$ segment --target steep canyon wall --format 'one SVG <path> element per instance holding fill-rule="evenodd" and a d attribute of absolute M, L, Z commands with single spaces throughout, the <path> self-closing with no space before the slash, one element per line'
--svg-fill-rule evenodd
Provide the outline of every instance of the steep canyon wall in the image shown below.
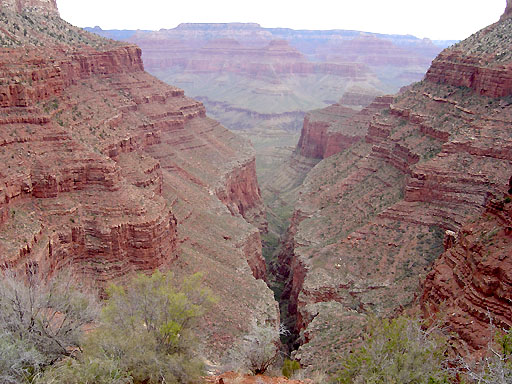
<path fill-rule="evenodd" d="M 264 228 L 265 224 L 259 187 L 255 178 L 254 154 L 248 143 L 208 117 L 202 103 L 184 96 L 183 90 L 163 83 L 144 72 L 140 49 L 133 45 L 105 40 L 69 25 L 56 15 L 32 10 L 32 3 L 23 3 L 21 13 L 2 6 L 2 20 L 10 20 L 0 32 L 4 46 L 0 50 L 0 126 L 0 158 L 4 166 L 0 172 L 0 262 L 2 268 L 36 272 L 47 278 L 67 268 L 90 285 L 102 287 L 112 281 L 123 282 L 132 272 L 171 268 L 178 277 L 200 271 L 204 272 L 205 283 L 219 296 L 219 305 L 205 319 L 202 337 L 209 346 L 208 352 L 216 362 L 245 333 L 252 320 L 277 326 L 279 319 L 277 305 L 264 281 L 266 275 L 259 232 L 248 220 Z"/>
<path fill-rule="evenodd" d="M 337 135 L 355 137 L 353 128 L 358 127 L 357 115 L 336 106 L 307 115 L 297 151 L 307 157 L 322 159 L 308 174 L 302 186 L 285 242 L 280 254 L 281 276 L 289 278 L 285 293 L 302 344 L 295 356 L 314 369 L 335 371 L 337 357 L 360 334 L 368 312 L 390 317 L 418 303 L 421 295 L 425 313 L 434 314 L 444 300 L 451 315 L 448 323 L 473 350 L 485 347 L 484 336 L 489 324 L 488 312 L 503 326 L 509 326 L 512 320 L 507 302 L 509 279 L 506 272 L 510 241 L 507 205 L 491 203 L 502 200 L 508 194 L 508 181 L 512 172 L 512 158 L 510 132 L 512 107 L 507 82 L 510 72 L 508 30 L 511 18 L 505 18 L 440 54 L 422 82 L 412 85 L 373 111 L 360 132 L 360 140 L 327 149 Z M 458 239 L 431 268 L 435 260 L 443 253 L 446 231 L 458 233 Z M 494 54 L 485 56 L 488 62 L 482 66 L 480 54 L 472 51 L 475 46 L 485 53 L 491 43 Z M 477 218 L 476 224 L 464 226 L 470 218 Z M 489 222 L 479 230 L 481 220 Z"/>

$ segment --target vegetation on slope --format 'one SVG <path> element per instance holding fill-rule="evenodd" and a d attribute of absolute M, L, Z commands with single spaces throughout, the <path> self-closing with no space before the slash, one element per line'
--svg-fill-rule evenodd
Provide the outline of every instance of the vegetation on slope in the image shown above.
<path fill-rule="evenodd" d="M 75 48 L 86 46 L 90 46 L 100 50 L 104 48 L 120 45 L 122 43 L 100 37 L 94 34 L 87 32 L 68 23 L 56 15 L 45 15 L 34 12 L 26 11 L 19 13 L 11 11 L 7 9 L 0 10 L 0 47 L 5 47 L 12 48 L 24 46 L 25 47 L 45 47 L 49 44 L 69 45 Z"/>
<path fill-rule="evenodd" d="M 343 357 L 340 363 L 341 369 L 335 380 L 337 384 L 387 384 L 392 383 L 409 384 L 475 383 L 484 384 L 490 383 L 509 384 L 512 380 L 512 331 L 496 331 L 494 338 L 488 347 L 486 355 L 479 361 L 469 361 L 453 355 L 448 343 L 449 337 L 438 323 L 428 326 L 423 322 L 413 318 L 402 316 L 391 320 L 371 318 L 366 333 L 360 346 Z"/>
<path fill-rule="evenodd" d="M 171 273 L 164 274 L 157 271 L 150 276 L 138 274 L 125 286 L 111 285 L 107 292 L 108 296 L 99 316 L 95 300 L 69 285 L 64 286 L 56 280 L 45 286 L 31 278 L 27 284 L 5 276 L 0 283 L 0 362 L 1 366 L 0 383 L 38 382 L 43 383 L 185 383 L 196 382 L 203 372 L 202 362 L 197 353 L 195 330 L 199 319 L 214 300 L 210 291 L 202 286 L 200 274 L 194 274 L 178 285 Z"/>

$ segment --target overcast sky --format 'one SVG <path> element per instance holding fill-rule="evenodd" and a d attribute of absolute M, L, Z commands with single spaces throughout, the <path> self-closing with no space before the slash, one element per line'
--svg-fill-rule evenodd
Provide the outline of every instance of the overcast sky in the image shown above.
<path fill-rule="evenodd" d="M 296 29 L 347 29 L 383 33 L 411 34 L 421 38 L 426 37 L 434 39 L 462 39 L 498 20 L 506 5 L 506 0 L 334 0 L 192 0 L 57 0 L 61 16 L 70 23 L 82 27 L 98 25 L 104 29 L 148 29 L 175 28 L 179 23 L 190 22 L 256 22 L 265 27 L 284 27 Z"/>

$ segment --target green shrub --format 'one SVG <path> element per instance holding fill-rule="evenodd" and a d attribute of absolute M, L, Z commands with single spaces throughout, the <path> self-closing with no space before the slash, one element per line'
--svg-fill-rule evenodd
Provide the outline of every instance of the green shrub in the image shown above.
<path fill-rule="evenodd" d="M 292 377 L 295 372 L 301 369 L 300 363 L 299 362 L 295 360 L 291 360 L 287 358 L 286 357 L 283 364 L 282 373 L 285 377 L 290 378 Z"/>
<path fill-rule="evenodd" d="M 119 368 L 119 363 L 107 358 L 98 359 L 94 358 L 92 359 L 84 359 L 80 361 L 72 359 L 68 359 L 57 364 L 47 369 L 44 375 L 39 381 L 48 384 L 58 384 L 62 383 L 69 384 L 81 384 L 85 383 L 104 384 L 129 384 L 133 383 L 131 376 Z"/>
<path fill-rule="evenodd" d="M 97 319 L 97 308 L 94 298 L 83 293 L 71 284 L 71 276 L 61 275 L 45 283 L 34 273 L 25 277 L 23 282 L 10 272 L 0 273 L 0 383 L 14 383 L 31 381 L 40 370 L 69 355 L 79 347 L 79 343 L 84 327 Z"/>
<path fill-rule="evenodd" d="M 0 383 L 7 384 L 13 384 L 23 382 L 30 382 L 36 374 L 40 373 L 40 367 L 44 365 L 44 358 L 39 351 L 37 351 L 33 345 L 8 333 L 0 333 Z"/>
<path fill-rule="evenodd" d="M 505 332 L 499 331 L 494 338 L 494 345 L 490 344 L 487 350 L 487 354 L 478 362 L 462 360 L 463 375 L 467 380 L 468 383 L 483 384 L 508 384 L 512 383 L 512 333 L 510 329 Z"/>
<path fill-rule="evenodd" d="M 195 274 L 177 285 L 171 273 L 163 274 L 157 271 L 150 276 L 139 274 L 126 286 L 111 285 L 107 290 L 108 298 L 103 309 L 99 326 L 85 337 L 82 347 L 83 351 L 78 360 L 65 362 L 45 373 L 40 383 L 54 383 L 61 382 L 73 384 L 86 383 L 143 383 L 147 384 L 160 383 L 189 383 L 197 381 L 203 372 L 203 363 L 195 354 L 196 339 L 194 330 L 197 322 L 213 299 L 209 290 L 201 286 L 202 275 Z"/>
<path fill-rule="evenodd" d="M 384 320 L 370 319 L 368 332 L 361 346 L 355 351 L 347 355 L 341 362 L 342 369 L 337 378 L 337 382 L 341 384 L 405 384 L 409 383 L 422 384 L 430 384 L 449 383 L 450 376 L 444 366 L 445 360 L 446 341 L 441 335 L 433 331 L 423 330 L 419 321 L 404 317 L 391 320 L 385 319 Z"/>

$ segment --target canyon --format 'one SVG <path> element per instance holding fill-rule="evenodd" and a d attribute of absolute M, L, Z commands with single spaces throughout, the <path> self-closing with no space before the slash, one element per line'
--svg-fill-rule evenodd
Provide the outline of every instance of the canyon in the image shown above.
<path fill-rule="evenodd" d="M 124 282 L 136 271 L 150 272 L 156 269 L 172 269 L 177 278 L 203 271 L 204 284 L 215 292 L 219 304 L 204 319 L 201 336 L 212 365 L 223 363 L 223 355 L 238 343 L 253 322 L 278 329 L 279 311 L 272 293 L 265 283 L 266 267 L 262 255 L 260 233 L 266 226 L 263 203 L 256 178 L 254 153 L 249 144 L 207 116 L 203 103 L 185 96 L 183 90 L 166 84 L 145 72 L 140 49 L 136 45 L 104 39 L 72 26 L 60 18 L 54 1 L 3 1 L 0 14 L 0 127 L 0 156 L 3 166 L 0 172 L 0 268 L 48 278 L 70 268 L 77 280 L 102 290 L 111 282 Z"/>
<path fill-rule="evenodd" d="M 367 315 L 392 316 L 412 308 L 435 317 L 442 301 L 459 316 L 447 324 L 460 335 L 459 348 L 481 349 L 489 322 L 483 307 L 494 307 L 500 326 L 511 326 L 505 303 L 508 298 L 506 267 L 492 267 L 477 258 L 484 252 L 479 250 L 471 267 L 463 264 L 461 255 L 474 251 L 475 245 L 457 245 L 451 250 L 445 247 L 450 236 L 464 230 L 468 220 L 481 220 L 492 201 L 500 201 L 508 192 L 507 182 L 512 172 L 510 150 L 510 21 L 507 10 L 500 22 L 441 52 L 431 42 L 398 36 L 384 36 L 359 32 L 333 31 L 320 36 L 319 32 L 261 28 L 258 24 L 183 24 L 172 30 L 137 32 L 127 38 L 142 46 L 148 69 L 163 81 L 177 83 L 202 100 L 210 113 L 254 142 L 257 152 L 257 171 L 267 209 L 269 235 L 263 235 L 264 246 L 285 322 L 297 335 L 295 356 L 309 371 L 336 372 L 338 358 L 363 332 Z M 496 227 L 502 245 L 494 253 L 498 259 L 509 253 L 508 217 L 501 215 Z M 302 97 L 305 88 L 313 102 L 290 101 L 290 95 Z M 402 88 L 396 96 L 385 96 L 414 81 L 421 80 L 426 71 L 423 81 Z M 463 325 L 472 322 L 475 332 L 463 332 Z M 499 289 L 494 301 L 486 297 L 492 289 Z M 472 271 L 488 286 L 472 281 Z M 301 133 L 293 135 L 304 115 Z M 453 277 L 445 270 L 447 264 L 455 269 Z M 463 290 L 467 298 L 464 304 L 457 289 Z"/>
<path fill-rule="evenodd" d="M 339 104 L 306 114 L 300 140 L 289 162 L 290 168 L 306 159 L 314 160 L 300 186 L 294 186 L 296 199 L 290 226 L 280 250 L 276 273 L 286 281 L 283 293 L 290 322 L 298 336 L 294 357 L 311 370 L 335 373 L 339 354 L 350 349 L 362 334 L 368 315 L 391 317 L 406 311 L 422 311 L 426 318 L 439 318 L 455 336 L 453 343 L 459 353 L 477 355 L 486 348 L 493 331 L 490 326 L 507 329 L 511 327 L 509 260 L 512 248 L 510 205 L 512 162 L 510 126 L 512 122 L 512 94 L 509 84 L 512 68 L 509 55 L 511 51 L 510 29 L 512 21 L 507 11 L 500 21 L 445 50 L 434 60 L 423 81 L 404 88 L 395 96 L 377 98 L 373 106 L 359 112 L 348 110 Z"/>
<path fill-rule="evenodd" d="M 325 107 L 334 103 L 357 110 L 364 108 L 377 96 L 396 92 L 403 86 L 421 79 L 434 57 L 451 41 L 432 41 L 411 36 L 387 35 L 365 32 L 340 30 L 324 31 L 295 30 L 283 28 L 264 28 L 254 23 L 213 23 L 205 24 L 183 23 L 175 28 L 156 31 L 109 31 L 96 27 L 87 29 L 102 36 L 130 41 L 142 48 L 145 68 L 159 79 L 185 89 L 186 93 L 203 102 L 209 114 L 229 129 L 235 131 L 251 141 L 255 147 L 257 173 L 262 189 L 262 194 L 270 215 L 265 251 L 271 252 L 268 245 L 282 235 L 289 221 L 289 212 L 293 206 L 293 201 L 278 198 L 273 186 L 275 169 L 279 168 L 282 181 L 300 179 L 305 173 L 288 168 L 288 160 L 299 137 L 303 119 L 308 111 Z M 276 198 L 285 206 L 281 209 L 276 206 Z"/>
<path fill-rule="evenodd" d="M 134 271 L 172 270 L 179 278 L 199 271 L 219 301 L 200 324 L 203 352 L 211 368 L 222 370 L 233 351 L 256 324 L 277 330 L 282 321 L 292 332 L 292 357 L 300 362 L 306 373 L 336 374 L 340 356 L 359 342 L 369 316 L 390 317 L 406 312 L 441 321 L 454 335 L 453 344 L 458 352 L 477 355 L 486 347 L 493 327 L 511 328 L 512 182 L 512 1 L 499 21 L 445 50 L 428 40 L 350 31 L 299 31 L 263 28 L 257 24 L 183 24 L 172 30 L 127 32 L 91 30 L 102 35 L 126 38 L 129 42 L 109 40 L 70 25 L 60 18 L 55 0 L 0 0 L 0 160 L 0 268 L 48 278 L 70 268 L 75 277 L 102 292 L 109 282 L 125 282 Z M 291 382 L 281 378 L 243 377 L 227 371 L 207 382 Z"/>

